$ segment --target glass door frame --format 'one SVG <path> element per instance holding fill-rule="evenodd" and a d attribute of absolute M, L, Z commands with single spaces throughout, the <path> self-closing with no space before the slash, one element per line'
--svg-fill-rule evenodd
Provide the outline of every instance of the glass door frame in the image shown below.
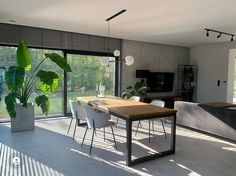
<path fill-rule="evenodd" d="M 67 59 L 67 57 L 69 54 L 78 55 L 98 56 L 105 57 L 105 56 L 114 57 L 115 59 L 115 96 L 120 96 L 121 94 L 121 85 L 120 87 L 121 79 L 121 64 L 122 64 L 119 60 L 119 58 L 114 56 L 113 53 L 97 52 L 86 51 L 70 50 L 64 50 L 64 58 Z M 68 73 L 64 72 L 64 79 L 63 94 L 64 92 L 63 101 L 63 112 L 64 116 L 68 116 L 72 114 L 68 112 L 67 105 L 67 87 L 67 83 L 68 79 L 67 74 Z"/>

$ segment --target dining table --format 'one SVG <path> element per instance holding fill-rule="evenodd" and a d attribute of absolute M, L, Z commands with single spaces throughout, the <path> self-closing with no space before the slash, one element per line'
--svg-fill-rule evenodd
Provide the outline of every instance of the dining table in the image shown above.
<path fill-rule="evenodd" d="M 126 150 L 127 148 L 126 157 L 126 166 L 130 166 L 152 160 L 169 155 L 173 154 L 175 153 L 176 139 L 176 113 L 177 111 L 173 109 L 160 107 L 145 103 L 130 100 L 114 96 L 96 97 L 98 96 L 86 96 L 82 97 L 77 97 L 77 100 L 82 103 L 95 106 L 100 110 L 108 113 L 122 119 L 126 122 Z M 170 121 L 171 126 L 170 143 L 170 148 L 166 149 L 166 150 L 150 154 L 148 154 L 145 156 L 133 159 L 132 158 L 132 126 L 133 122 L 138 121 L 147 120 L 155 118 L 162 118 L 164 117 L 168 117 Z"/>

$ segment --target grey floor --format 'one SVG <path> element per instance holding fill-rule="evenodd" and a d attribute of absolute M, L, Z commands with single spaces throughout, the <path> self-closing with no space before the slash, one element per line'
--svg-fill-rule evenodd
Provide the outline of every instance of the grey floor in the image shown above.
<path fill-rule="evenodd" d="M 110 129 L 107 128 L 106 141 L 103 140 L 103 131 L 97 131 L 97 135 L 95 138 L 92 156 L 88 155 L 91 134 L 90 130 L 88 134 L 83 149 L 80 145 L 85 128 L 80 126 L 76 133 L 76 140 L 72 140 L 71 136 L 74 130 L 71 130 L 69 135 L 66 134 L 69 122 L 68 118 L 41 120 L 36 122 L 36 127 L 35 131 L 15 133 L 10 132 L 9 124 L 0 124 L 0 176 L 15 175 L 20 176 L 60 176 L 64 175 L 69 176 L 87 176 L 94 175 L 99 176 L 114 175 L 142 175 L 147 176 L 151 175 L 166 176 L 196 176 L 200 175 L 209 176 L 236 176 L 236 144 L 232 143 L 209 136 L 179 127 L 177 127 L 177 135 L 176 154 L 130 167 L 125 167 L 125 135 L 124 122 L 121 120 L 118 126 L 114 128 L 118 145 L 118 150 L 115 150 Z M 147 127 L 147 123 L 144 122 L 142 127 L 136 137 L 133 133 L 133 157 L 142 156 L 148 153 L 156 152 L 160 151 L 169 146 L 170 137 L 168 134 L 168 139 L 165 139 L 160 123 L 156 121 L 155 128 L 155 133 L 151 137 L 151 144 L 148 143 Z M 12 165 L 12 159 L 17 156 L 22 160 L 19 166 Z M 171 131 L 167 122 L 166 127 L 168 133 Z"/>

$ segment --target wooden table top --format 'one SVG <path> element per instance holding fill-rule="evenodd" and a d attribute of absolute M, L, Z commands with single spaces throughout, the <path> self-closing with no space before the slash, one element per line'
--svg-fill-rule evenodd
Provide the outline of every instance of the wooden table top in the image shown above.
<path fill-rule="evenodd" d="M 106 111 L 114 115 L 121 116 L 127 119 L 137 120 L 140 119 L 145 119 L 146 116 L 148 118 L 153 117 L 159 117 L 175 115 L 177 111 L 173 109 L 165 108 L 163 108 L 156 106 L 140 102 L 124 99 L 117 97 L 112 96 L 108 96 L 104 98 L 101 98 L 93 96 L 88 96 L 90 97 L 77 97 L 77 100 L 88 104 L 90 103 L 97 106 L 100 110 Z"/>
<path fill-rule="evenodd" d="M 220 107 L 227 108 L 232 107 L 236 107 L 236 104 L 229 103 L 223 102 L 212 102 L 210 103 L 206 103 L 206 105 L 208 105 L 216 107 Z"/>

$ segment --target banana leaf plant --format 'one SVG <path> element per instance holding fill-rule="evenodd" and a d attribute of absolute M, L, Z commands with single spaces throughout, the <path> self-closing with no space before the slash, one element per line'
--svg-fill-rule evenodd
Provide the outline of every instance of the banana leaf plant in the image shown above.
<path fill-rule="evenodd" d="M 147 98 L 146 87 L 145 85 L 140 82 L 137 82 L 133 85 L 128 86 L 124 91 L 123 89 L 122 96 L 124 98 L 128 98 L 128 99 L 133 96 L 139 96 L 142 101 L 145 98 Z"/>
<path fill-rule="evenodd" d="M 35 92 L 37 95 L 35 99 L 36 104 L 42 109 L 43 114 L 47 115 L 49 111 L 50 107 L 50 103 L 48 97 L 49 93 L 55 93 L 57 88 L 59 79 L 60 79 L 60 75 L 54 71 L 48 70 L 40 70 L 40 67 L 44 62 L 49 61 L 53 62 L 62 69 L 67 72 L 71 72 L 71 68 L 64 58 L 59 55 L 55 53 L 45 53 L 44 56 L 45 56 L 37 66 L 31 71 L 31 64 L 32 60 L 31 57 L 30 52 L 26 43 L 22 40 L 19 44 L 17 50 L 17 54 L 16 61 L 17 65 L 11 66 L 6 70 L 5 75 L 5 81 L 9 92 L 5 99 L 6 108 L 11 118 L 16 118 L 15 104 L 20 103 L 23 107 L 27 107 L 27 104 L 31 95 Z"/>

